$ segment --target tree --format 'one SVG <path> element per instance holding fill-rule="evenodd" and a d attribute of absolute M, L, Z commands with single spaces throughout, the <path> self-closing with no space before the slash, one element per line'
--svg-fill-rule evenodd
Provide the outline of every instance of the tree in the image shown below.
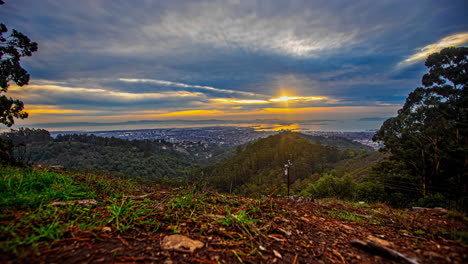
<path fill-rule="evenodd" d="M 419 178 L 420 193 L 425 197 L 429 192 L 445 192 L 454 194 L 459 197 L 466 196 L 467 190 L 468 146 L 468 99 L 467 95 L 468 67 L 468 48 L 464 47 L 456 48 L 451 46 L 429 56 L 424 65 L 429 68 L 429 72 L 423 76 L 422 81 L 423 87 L 419 87 L 409 94 L 403 107 L 398 111 L 398 115 L 385 121 L 372 140 L 384 142 L 383 151 L 392 153 L 391 159 L 402 162 L 411 173 Z"/>
<path fill-rule="evenodd" d="M 0 23 L 0 122 L 10 128 L 14 123 L 14 118 L 18 118 L 23 119 L 28 117 L 27 113 L 23 111 L 24 105 L 22 101 L 9 98 L 4 95 L 8 90 L 9 84 L 14 81 L 19 87 L 29 83 L 30 76 L 24 68 L 20 64 L 20 57 L 31 56 L 33 52 L 37 51 L 38 47 L 37 43 L 33 42 L 25 35 L 13 29 L 10 35 L 6 36 L 3 35 L 9 31 L 4 24 Z M 0 1 L 0 5 L 4 5 L 4 1 Z"/>

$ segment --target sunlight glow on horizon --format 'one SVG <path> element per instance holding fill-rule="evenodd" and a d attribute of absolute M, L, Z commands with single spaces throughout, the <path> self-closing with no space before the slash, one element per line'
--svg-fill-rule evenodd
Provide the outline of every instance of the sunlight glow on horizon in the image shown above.
<path fill-rule="evenodd" d="M 324 97 L 318 97 L 314 96 L 306 97 L 298 97 L 284 96 L 280 96 L 282 97 L 269 99 L 269 101 L 276 102 L 280 102 L 297 101 L 314 101 L 323 100 L 326 98 Z"/>
<path fill-rule="evenodd" d="M 323 96 L 294 96 L 284 92 L 279 96 L 267 99 L 263 96 L 257 99 L 251 97 L 229 98 L 209 98 L 210 94 L 180 90 L 176 91 L 164 91 L 137 93 L 108 90 L 102 87 L 88 88 L 45 84 L 45 85 L 32 84 L 25 87 L 19 87 L 11 86 L 13 95 L 25 101 L 26 105 L 25 111 L 31 113 L 30 117 L 24 124 L 30 123 L 49 122 L 57 123 L 64 122 L 101 122 L 116 122 L 140 120 L 170 120 L 174 119 L 193 120 L 200 120 L 213 118 L 225 120 L 242 120 L 247 121 L 257 119 L 267 119 L 292 120 L 315 118 L 333 118 L 333 114 L 339 117 L 347 117 L 362 111 L 369 112 L 371 108 L 377 110 L 395 108 L 388 106 L 376 107 L 340 106 L 335 104 L 336 100 Z M 158 105 L 159 99 L 164 98 L 174 100 L 180 96 L 194 96 L 188 99 L 190 103 L 177 105 L 167 108 Z M 81 109 L 82 105 L 73 103 L 76 98 L 93 101 L 94 106 Z M 55 99 L 60 97 L 69 98 L 70 102 L 60 105 Z M 140 101 L 147 102 L 146 109 L 134 109 Z M 109 107 L 99 104 L 102 102 L 110 102 Z M 295 129 L 291 127 L 277 129 Z M 317 101 L 324 101 L 319 104 L 314 103 Z M 32 100 L 31 104 L 27 100 Z"/>

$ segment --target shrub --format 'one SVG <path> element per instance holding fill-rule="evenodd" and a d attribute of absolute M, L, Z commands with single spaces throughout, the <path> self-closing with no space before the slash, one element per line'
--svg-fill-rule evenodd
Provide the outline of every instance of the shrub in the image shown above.
<path fill-rule="evenodd" d="M 303 190 L 302 195 L 311 195 L 315 198 L 327 198 L 334 197 L 342 199 L 347 199 L 352 200 L 355 196 L 356 183 L 349 175 L 345 175 L 342 179 L 328 174 L 327 173 L 316 182 L 310 184 Z"/>
<path fill-rule="evenodd" d="M 364 182 L 356 185 L 356 199 L 363 201 L 369 202 L 374 202 L 383 201 L 384 195 L 384 186 L 380 184 L 371 182 Z"/>
<path fill-rule="evenodd" d="M 446 197 L 443 194 L 439 193 L 432 193 L 434 194 L 430 194 L 425 197 L 418 199 L 418 201 L 414 204 L 415 206 L 432 208 L 439 207 L 443 207 L 447 208 L 448 206 L 448 201 Z"/>

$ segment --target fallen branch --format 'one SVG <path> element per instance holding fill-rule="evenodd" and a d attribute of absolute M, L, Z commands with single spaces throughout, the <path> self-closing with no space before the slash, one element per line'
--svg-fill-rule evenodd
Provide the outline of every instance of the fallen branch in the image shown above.
<path fill-rule="evenodd" d="M 378 243 L 371 241 L 368 240 L 364 241 L 356 239 L 352 239 L 350 242 L 352 245 L 360 248 L 372 253 L 375 253 L 385 257 L 399 261 L 401 261 L 412 264 L 420 264 L 416 259 L 412 258 L 409 257 L 397 251 L 384 246 Z"/>

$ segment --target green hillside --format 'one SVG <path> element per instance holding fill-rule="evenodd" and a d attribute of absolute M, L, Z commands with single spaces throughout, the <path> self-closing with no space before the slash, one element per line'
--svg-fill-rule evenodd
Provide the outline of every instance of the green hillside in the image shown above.
<path fill-rule="evenodd" d="M 379 152 L 375 151 L 371 152 L 354 152 L 346 151 L 346 152 L 350 158 L 337 162 L 334 166 L 337 176 L 341 177 L 347 174 L 351 176 L 355 179 L 359 180 L 371 173 L 373 167 L 386 158 L 389 155 Z"/>
<path fill-rule="evenodd" d="M 301 136 L 309 140 L 314 143 L 324 145 L 335 147 L 340 150 L 351 150 L 364 151 L 373 152 L 374 150 L 372 147 L 364 145 L 360 143 L 353 141 L 349 139 L 337 136 L 327 136 L 329 137 L 321 136 L 316 136 L 304 134 L 301 134 Z"/>
<path fill-rule="evenodd" d="M 7 134 L 9 138 L 13 140 L 16 145 L 15 154 L 18 158 L 23 159 L 30 164 L 46 166 L 54 166 L 59 165 L 69 169 L 89 169 L 123 173 L 129 176 L 147 179 L 164 178 L 186 178 L 189 171 L 198 165 L 187 154 L 171 144 L 163 141 L 152 141 L 148 140 L 136 141 L 129 141 L 124 139 L 99 137 L 92 135 L 59 135 L 55 139 L 51 138 L 48 132 L 44 130 L 34 130 L 26 129 Z"/>
<path fill-rule="evenodd" d="M 323 173 L 333 168 L 333 164 L 343 159 L 347 158 L 347 153 L 340 151 L 336 148 L 312 143 L 310 140 L 299 133 L 290 132 L 286 131 L 248 144 L 244 149 L 239 148 L 237 154 L 231 158 L 225 161 L 212 166 L 197 170 L 192 175 L 192 180 L 197 181 L 203 181 L 209 186 L 213 187 L 220 191 L 227 192 L 235 192 L 249 194 L 264 194 L 282 185 L 285 181 L 284 170 L 285 163 L 289 160 L 293 163 L 290 170 L 291 182 L 305 179 L 311 176 L 315 173 Z"/>

